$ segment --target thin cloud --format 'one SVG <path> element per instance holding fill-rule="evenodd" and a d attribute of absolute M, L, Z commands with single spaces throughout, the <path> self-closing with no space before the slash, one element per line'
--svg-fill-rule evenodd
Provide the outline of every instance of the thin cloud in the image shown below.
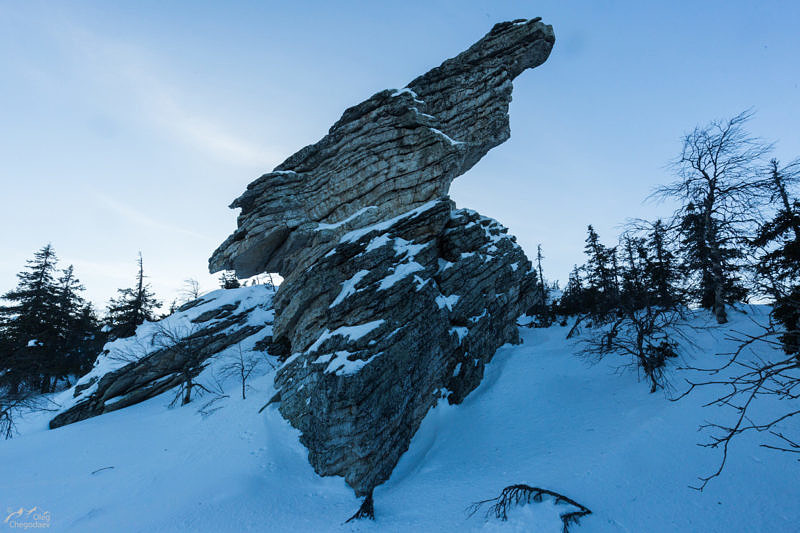
<path fill-rule="evenodd" d="M 61 35 L 79 68 L 88 69 L 88 78 L 105 87 L 104 93 L 114 95 L 115 113 L 135 113 L 135 120 L 144 120 L 161 132 L 185 144 L 198 148 L 219 160 L 239 165 L 264 167 L 273 166 L 281 160 L 282 151 L 271 147 L 264 147 L 231 132 L 232 128 L 209 114 L 207 110 L 192 106 L 190 96 L 197 90 L 184 90 L 178 84 L 167 82 L 166 68 L 160 67 L 151 54 L 145 48 L 114 40 L 74 25 L 60 30 Z"/>
<path fill-rule="evenodd" d="M 94 191 L 91 194 L 101 206 L 132 223 L 141 226 L 159 230 L 165 232 L 176 233 L 197 238 L 204 238 L 204 236 L 191 230 L 159 220 L 149 215 L 127 205 L 122 203 L 115 199 L 101 193 Z"/>

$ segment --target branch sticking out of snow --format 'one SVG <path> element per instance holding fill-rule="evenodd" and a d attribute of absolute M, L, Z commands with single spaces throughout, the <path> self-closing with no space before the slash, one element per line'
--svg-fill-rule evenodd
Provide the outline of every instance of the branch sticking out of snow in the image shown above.
<path fill-rule="evenodd" d="M 524 484 L 516 484 L 504 488 L 498 497 L 476 502 L 470 505 L 467 510 L 471 518 L 484 504 L 492 504 L 486 512 L 486 517 L 493 515 L 501 521 L 507 521 L 509 510 L 514 507 L 528 504 L 532 502 L 541 503 L 546 495 L 553 498 L 555 504 L 568 504 L 574 509 L 560 514 L 563 525 L 563 533 L 569 533 L 569 524 L 578 524 L 581 517 L 591 514 L 589 509 L 568 497 L 550 490 L 534 487 Z"/>

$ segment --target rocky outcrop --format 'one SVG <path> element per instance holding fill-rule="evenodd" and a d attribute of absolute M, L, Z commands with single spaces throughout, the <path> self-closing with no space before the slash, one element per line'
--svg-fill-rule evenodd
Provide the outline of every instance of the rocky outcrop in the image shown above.
<path fill-rule="evenodd" d="M 172 389 L 190 387 L 212 358 L 230 347 L 248 340 L 252 343 L 270 338 L 273 313 L 270 291 L 264 286 L 215 292 L 182 306 L 176 313 L 156 323 L 146 323 L 138 328 L 135 336 L 117 340 L 108 344 L 98 358 L 93 370 L 79 380 L 59 413 L 49 422 L 50 429 L 55 428 L 126 407 L 156 396 Z"/>
<path fill-rule="evenodd" d="M 535 67 L 546 61 L 554 41 L 552 28 L 538 20 L 498 23 L 490 33 L 467 50 L 411 82 L 404 90 L 384 90 L 346 111 L 322 140 L 297 152 L 271 172 L 256 179 L 230 207 L 241 208 L 237 230 L 211 255 L 210 270 L 234 269 L 241 276 L 250 276 L 265 271 L 278 272 L 287 278 L 297 268 L 305 268 L 330 251 L 344 232 L 387 219 L 446 195 L 453 179 L 473 166 L 487 151 L 510 137 L 508 111 L 514 78 L 526 69 Z"/>
<path fill-rule="evenodd" d="M 279 411 L 302 432 L 301 441 L 309 450 L 309 460 L 320 475 L 342 475 L 358 494 L 368 494 L 374 486 L 387 479 L 429 408 L 441 397 L 458 403 L 481 382 L 485 365 L 500 345 L 519 340 L 515 319 L 534 299 L 534 278 L 529 272 L 531 265 L 520 248 L 498 223 L 468 210 L 455 210 L 447 199 L 429 203 L 392 221 L 346 234 L 332 252 L 307 270 L 288 278 L 276 296 L 275 341 L 292 347 L 292 352 L 274 381 L 281 394 Z"/>
<path fill-rule="evenodd" d="M 457 404 L 482 380 L 484 367 L 501 344 L 519 341 L 515 320 L 538 298 L 530 263 L 508 232 L 497 222 L 467 210 L 457 210 L 447 195 L 452 180 L 472 167 L 487 151 L 508 139 L 512 80 L 526 69 L 544 63 L 554 42 L 552 28 L 537 19 L 498 23 L 481 41 L 399 90 L 386 90 L 347 110 L 322 140 L 297 152 L 271 172 L 256 179 L 230 207 L 241 208 L 237 230 L 211 255 L 210 270 L 233 269 L 242 277 L 265 271 L 279 272 L 285 279 L 275 297 L 273 348 L 285 361 L 275 377 L 277 409 L 299 430 L 313 467 L 322 475 L 342 475 L 358 494 L 365 495 L 388 478 L 428 410 L 442 397 Z"/>

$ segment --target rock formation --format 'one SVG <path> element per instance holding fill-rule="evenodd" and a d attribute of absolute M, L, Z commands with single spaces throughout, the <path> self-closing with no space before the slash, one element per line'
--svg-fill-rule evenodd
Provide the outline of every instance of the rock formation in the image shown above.
<path fill-rule="evenodd" d="M 51 429 L 126 407 L 143 401 L 175 388 L 190 385 L 205 367 L 209 359 L 227 348 L 246 341 L 252 343 L 271 339 L 272 310 L 271 291 L 263 286 L 215 292 L 188 303 L 178 309 L 176 313 L 156 323 L 146 323 L 138 328 L 135 336 L 116 340 L 108 344 L 90 373 L 80 379 L 60 411 L 49 423 Z"/>
<path fill-rule="evenodd" d="M 241 208 L 237 230 L 212 254 L 209 270 L 234 269 L 241 278 L 265 271 L 279 272 L 285 279 L 275 297 L 274 349 L 285 361 L 276 376 L 278 410 L 299 430 L 313 467 L 322 475 L 342 475 L 358 494 L 365 495 L 388 478 L 429 408 L 441 397 L 459 403 L 482 379 L 484 367 L 501 344 L 519 341 L 515 319 L 538 298 L 530 263 L 508 232 L 497 222 L 468 210 L 457 210 L 447 195 L 450 183 L 510 136 L 508 111 L 514 77 L 545 62 L 554 43 L 552 28 L 537 19 L 498 23 L 481 41 L 399 90 L 386 90 L 347 110 L 322 140 L 297 152 L 271 172 L 255 180 L 230 207 Z"/>

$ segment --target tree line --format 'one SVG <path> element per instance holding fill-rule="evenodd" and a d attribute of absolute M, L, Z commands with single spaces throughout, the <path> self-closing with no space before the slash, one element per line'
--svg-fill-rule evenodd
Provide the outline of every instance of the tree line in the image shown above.
<path fill-rule="evenodd" d="M 175 312 L 179 305 L 175 299 L 165 314 L 157 312 L 162 304 L 146 280 L 141 252 L 137 260 L 137 272 L 132 286 L 118 289 L 116 296 L 110 299 L 102 315 L 82 295 L 85 289 L 71 265 L 61 268 L 53 245 L 47 244 L 34 253 L 33 259 L 28 260 L 23 271 L 17 274 L 18 282 L 16 288 L 0 295 L 0 422 L 8 405 L 23 403 L 33 395 L 50 393 L 71 386 L 73 379 L 90 371 L 96 358 L 108 341 L 133 336 L 137 327 L 147 321 L 156 321 Z M 194 280 L 187 280 L 180 296 L 184 302 L 200 297 L 199 284 Z M 232 272 L 223 272 L 219 280 L 220 288 L 233 289 L 243 285 Z M 272 283 L 272 278 L 268 277 L 258 283 Z"/>
<path fill-rule="evenodd" d="M 538 325 L 550 325 L 557 317 L 580 316 L 586 322 L 606 323 L 620 316 L 647 309 L 703 308 L 710 311 L 719 324 L 727 323 L 730 306 L 750 301 L 769 303 L 773 306 L 772 316 L 783 331 L 781 341 L 787 353 L 797 353 L 800 342 L 798 304 L 800 300 L 800 198 L 797 191 L 800 178 L 800 158 L 784 165 L 769 156 L 774 146 L 748 134 L 744 126 L 753 114 L 746 112 L 729 119 L 698 127 L 684 137 L 682 150 L 671 166 L 676 180 L 657 188 L 651 196 L 656 199 L 675 201 L 678 207 L 668 219 L 629 221 L 614 246 L 605 246 L 592 225 L 588 226 L 584 248 L 586 263 L 574 267 L 563 290 L 554 298 L 553 293 L 558 287 L 547 286 L 541 271 L 541 248 L 538 255 L 538 274 L 541 291 L 550 296 L 533 309 Z"/>
<path fill-rule="evenodd" d="M 50 243 L 37 251 L 18 275 L 18 283 L 16 288 L 2 295 L 5 305 L 0 305 L 0 389 L 10 396 L 31 393 L 49 393 L 70 386 L 72 377 L 83 375 L 90 370 L 96 358 L 108 340 L 133 335 L 137 326 L 148 320 L 156 320 L 156 309 L 162 304 L 155 297 L 145 278 L 141 253 L 138 260 L 138 271 L 134 287 L 118 289 L 118 295 L 110 300 L 104 318 L 99 316 L 96 309 L 82 295 L 84 288 L 71 265 L 65 268 L 59 268 L 57 254 Z"/>
<path fill-rule="evenodd" d="M 614 246 L 604 245 L 594 228 L 589 224 L 584 248 L 586 263 L 573 269 L 562 292 L 556 284 L 547 284 L 541 272 L 542 250 L 537 254 L 537 275 L 543 299 L 527 313 L 534 316 L 533 326 L 547 327 L 556 322 L 573 324 L 567 336 L 580 338 L 578 354 L 595 359 L 622 355 L 649 383 L 651 392 L 670 386 L 665 371 L 669 359 L 677 356 L 684 345 L 691 344 L 691 322 L 696 310 L 707 310 L 719 325 L 728 322 L 730 310 L 738 304 L 752 302 L 770 304 L 769 320 L 755 334 L 730 331 L 726 338 L 736 346 L 732 352 L 718 354 L 721 362 L 711 369 L 688 367 L 703 379 L 688 382 L 688 389 L 673 400 L 680 399 L 698 388 L 711 386 L 717 395 L 709 404 L 734 410 L 733 422 L 709 422 L 702 427 L 710 435 L 704 446 L 722 450 L 718 470 L 700 479 L 700 491 L 724 470 L 731 441 L 746 432 L 765 434 L 763 447 L 800 455 L 800 439 L 785 432 L 787 422 L 800 414 L 800 190 L 800 158 L 785 164 L 770 156 L 774 145 L 749 135 L 745 127 L 752 114 L 748 111 L 732 118 L 697 127 L 683 138 L 682 150 L 671 166 L 675 181 L 655 189 L 652 198 L 674 201 L 677 207 L 669 218 L 654 221 L 630 220 Z M 753 405 L 767 398 L 775 399 L 784 407 L 771 417 L 754 412 Z"/>

